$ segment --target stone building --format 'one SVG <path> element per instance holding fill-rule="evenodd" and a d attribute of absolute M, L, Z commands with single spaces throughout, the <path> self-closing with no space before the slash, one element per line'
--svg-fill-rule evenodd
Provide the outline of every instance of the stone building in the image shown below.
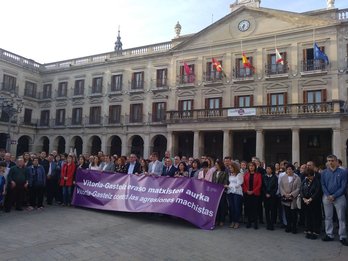
<path fill-rule="evenodd" d="M 300 163 L 311 159 L 322 164 L 327 154 L 333 153 L 347 162 L 348 121 L 347 106 L 348 76 L 347 72 L 348 40 L 348 9 L 335 9 L 331 0 L 329 8 L 302 13 L 296 13 L 259 7 L 261 0 L 238 1 L 231 5 L 231 13 L 197 33 L 189 35 L 180 35 L 181 25 L 177 23 L 173 40 L 152 45 L 129 49 L 122 49 L 120 33 L 115 44 L 115 51 L 111 52 L 47 64 L 40 64 L 0 48 L 0 63 L 1 95 L 6 97 L 15 92 L 24 100 L 23 108 L 19 115 L 10 120 L 2 113 L 0 124 L 0 147 L 6 147 L 6 135 L 10 131 L 11 151 L 19 154 L 25 151 L 57 150 L 95 153 L 100 150 L 109 153 L 123 155 L 132 152 L 147 158 L 152 151 L 158 151 L 162 157 L 166 149 L 175 154 L 198 157 L 204 153 L 219 158 L 231 154 L 233 158 L 249 160 L 255 155 L 269 163 L 285 159 Z M 213 57 L 217 65 L 221 65 L 223 72 L 219 71 L 213 62 Z M 314 43 L 319 47 L 319 59 Z M 329 62 L 324 59 L 327 54 Z"/>

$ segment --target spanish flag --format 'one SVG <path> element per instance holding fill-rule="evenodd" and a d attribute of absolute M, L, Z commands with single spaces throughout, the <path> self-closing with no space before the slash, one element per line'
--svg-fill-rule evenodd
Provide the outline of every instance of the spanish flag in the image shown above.
<path fill-rule="evenodd" d="M 244 68 L 248 68 L 252 70 L 252 71 L 256 71 L 255 70 L 254 66 L 250 63 L 244 52 L 242 54 L 242 60 Z"/>

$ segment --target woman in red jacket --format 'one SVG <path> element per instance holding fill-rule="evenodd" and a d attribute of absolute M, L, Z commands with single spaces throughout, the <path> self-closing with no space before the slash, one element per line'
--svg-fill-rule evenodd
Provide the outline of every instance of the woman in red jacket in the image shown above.
<path fill-rule="evenodd" d="M 63 166 L 61 170 L 60 186 L 62 186 L 63 200 L 63 205 L 65 205 L 70 206 L 72 190 L 73 181 L 74 173 L 75 173 L 76 167 L 73 161 L 73 157 L 70 155 L 67 157 L 67 161 Z"/>
<path fill-rule="evenodd" d="M 256 165 L 254 162 L 250 162 L 249 164 L 248 162 L 248 171 L 245 173 L 244 178 L 243 189 L 245 205 L 245 210 L 248 221 L 247 222 L 247 228 L 251 228 L 251 223 L 254 223 L 254 228 L 258 230 L 257 213 L 258 199 L 261 195 L 262 179 L 262 177 L 260 173 L 256 172 Z"/>

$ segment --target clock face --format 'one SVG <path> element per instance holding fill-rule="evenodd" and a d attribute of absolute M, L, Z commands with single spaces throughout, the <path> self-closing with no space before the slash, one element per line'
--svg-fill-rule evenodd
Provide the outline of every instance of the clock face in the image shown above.
<path fill-rule="evenodd" d="M 247 31 L 250 27 L 250 22 L 247 20 L 242 20 L 238 25 L 238 29 L 242 32 L 243 32 Z"/>

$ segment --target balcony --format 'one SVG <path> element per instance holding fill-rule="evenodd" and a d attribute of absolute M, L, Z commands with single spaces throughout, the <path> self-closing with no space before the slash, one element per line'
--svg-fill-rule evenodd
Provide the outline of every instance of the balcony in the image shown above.
<path fill-rule="evenodd" d="M 203 81 L 205 85 L 210 85 L 221 84 L 223 80 L 223 77 L 221 72 L 213 71 L 209 71 L 211 72 L 204 72 L 203 75 Z"/>
<path fill-rule="evenodd" d="M 94 98 L 101 97 L 103 96 L 102 89 L 103 91 L 103 86 L 92 86 L 91 88 L 90 86 L 89 97 L 90 98 Z"/>
<path fill-rule="evenodd" d="M 50 92 L 40 92 L 39 91 L 38 96 L 39 101 L 47 102 L 48 101 L 52 101 L 52 93 Z"/>
<path fill-rule="evenodd" d="M 303 60 L 305 61 L 301 61 L 301 75 L 304 76 L 306 75 L 327 74 L 328 70 L 328 66 L 324 61 L 320 60 Z"/>
<path fill-rule="evenodd" d="M 16 86 L 2 82 L 0 85 L 0 90 L 5 92 L 14 93 L 18 94 L 18 86 Z"/>
<path fill-rule="evenodd" d="M 254 73 L 252 69 L 246 68 L 237 68 L 239 69 L 234 68 L 232 72 L 232 81 L 237 83 L 240 82 L 247 82 L 254 81 Z"/>
<path fill-rule="evenodd" d="M 281 64 L 266 64 L 265 67 L 265 71 L 266 79 L 281 78 L 287 78 L 289 75 L 289 67 L 287 62 L 286 61 L 283 65 Z"/>
<path fill-rule="evenodd" d="M 129 82 L 130 88 L 130 93 L 139 93 L 144 92 L 144 80 L 133 80 Z"/>
<path fill-rule="evenodd" d="M 263 120 L 269 118 L 295 118 L 318 117 L 325 116 L 332 117 L 332 115 L 339 115 L 346 112 L 341 108 L 342 101 L 333 101 L 329 102 L 312 104 L 294 104 L 278 106 L 257 106 L 249 108 L 254 113 L 246 114 L 242 113 L 248 109 L 240 108 L 242 112 L 237 115 L 231 113 L 232 109 L 234 111 L 239 108 L 204 109 L 187 111 L 167 111 L 167 124 L 213 121 L 222 122 L 227 121 L 246 120 L 251 118 L 259 120 Z"/>
<path fill-rule="evenodd" d="M 30 127 L 36 128 L 38 124 L 38 120 L 32 119 L 27 119 L 23 117 L 21 117 L 20 120 L 20 124 L 21 126 Z"/>
<path fill-rule="evenodd" d="M 68 99 L 67 95 L 67 91 L 60 91 L 56 90 L 55 93 L 56 100 L 64 100 Z"/>
<path fill-rule="evenodd" d="M 196 78 L 195 74 L 190 74 L 188 75 L 178 75 L 177 78 L 177 86 L 180 87 L 194 87 L 196 84 Z"/>

